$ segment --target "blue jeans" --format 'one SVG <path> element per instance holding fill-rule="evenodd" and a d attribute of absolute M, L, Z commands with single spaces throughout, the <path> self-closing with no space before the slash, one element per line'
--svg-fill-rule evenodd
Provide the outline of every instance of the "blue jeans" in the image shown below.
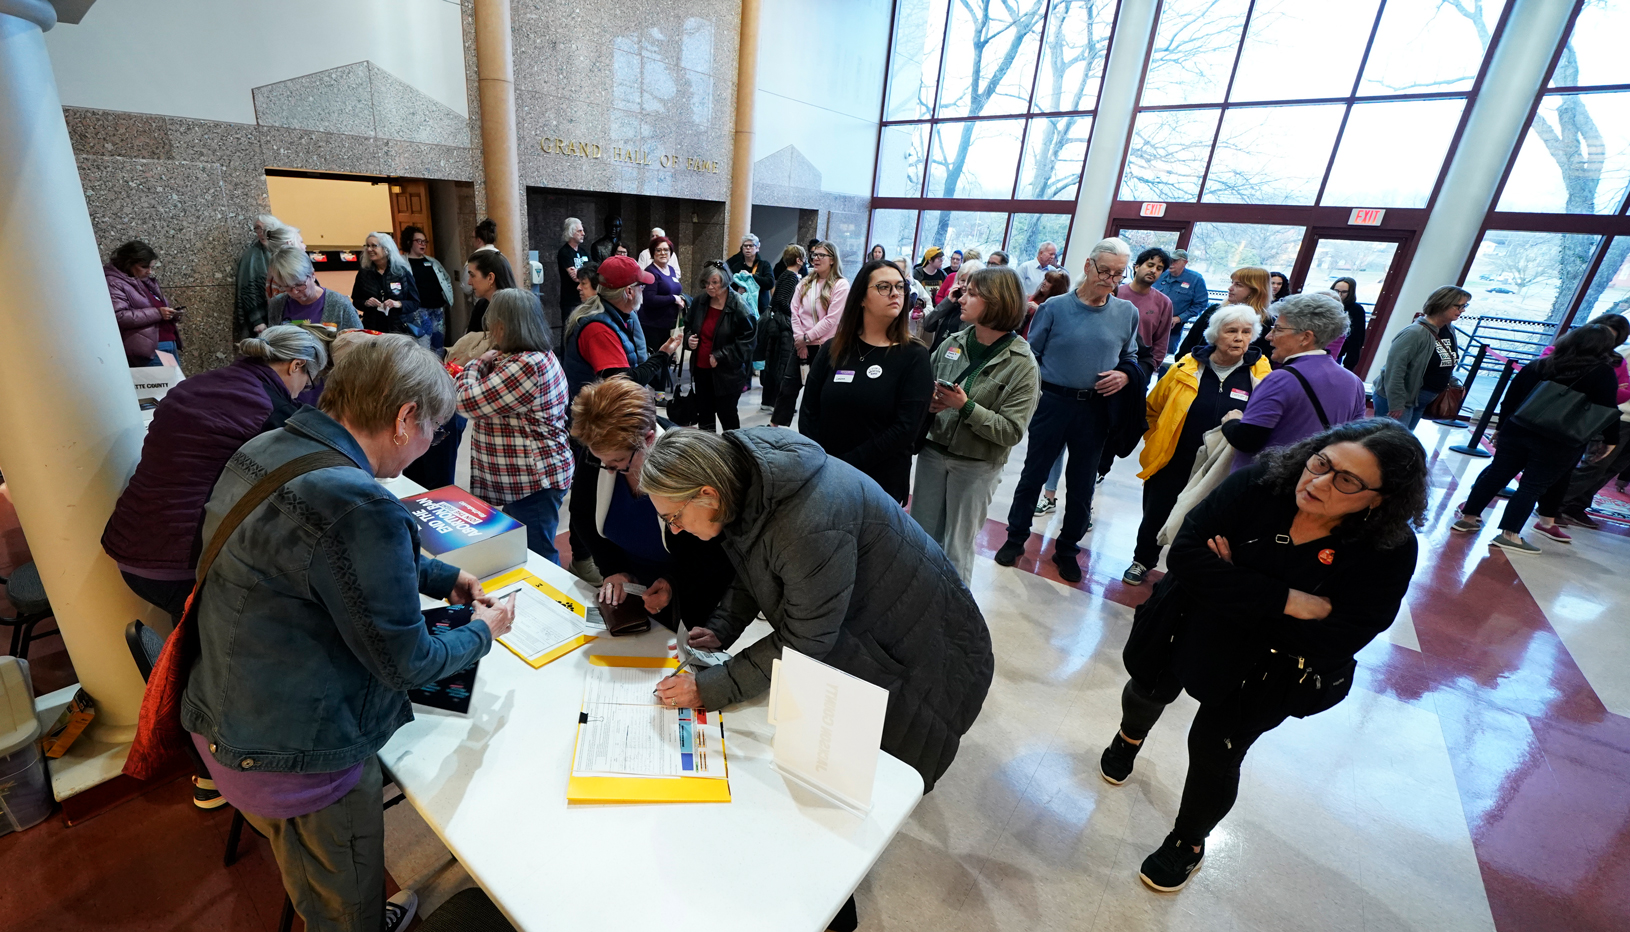
<path fill-rule="evenodd" d="M 1044 486 L 1045 491 L 1056 493 L 1064 466 L 1065 454 L 1062 450 L 1049 470 Z"/>
<path fill-rule="evenodd" d="M 559 510 L 566 493 L 565 489 L 543 489 L 513 502 L 501 509 L 507 514 L 527 527 L 528 549 L 559 565 L 560 559 L 554 542 L 559 520 Z"/>
<path fill-rule="evenodd" d="M 1415 404 L 1404 409 L 1404 415 L 1398 420 L 1411 431 L 1417 426 L 1423 415 L 1425 410 L 1441 392 L 1424 389 L 1420 390 Z M 1392 408 L 1379 386 L 1372 393 L 1374 408 L 1377 417 L 1387 417 Z"/>

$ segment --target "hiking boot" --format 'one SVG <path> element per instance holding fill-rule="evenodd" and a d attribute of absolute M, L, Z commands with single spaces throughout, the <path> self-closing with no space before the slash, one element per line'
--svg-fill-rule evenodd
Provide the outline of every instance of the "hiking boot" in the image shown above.
<path fill-rule="evenodd" d="M 1126 740 L 1118 730 L 1111 743 L 1103 752 L 1100 759 L 1100 775 L 1108 783 L 1118 786 L 1124 784 L 1133 770 L 1135 758 L 1141 748 L 1141 744 L 1134 744 Z"/>
<path fill-rule="evenodd" d="M 1125 585 L 1136 586 L 1141 585 L 1144 581 L 1149 569 L 1139 562 L 1133 562 L 1123 574 L 1122 581 Z"/>
<path fill-rule="evenodd" d="M 1192 845 L 1180 839 L 1174 831 L 1167 836 L 1160 849 L 1150 855 L 1143 861 L 1139 874 L 1140 879 L 1153 890 L 1170 893 L 1179 891 L 1186 885 L 1200 866 L 1204 857 L 1204 843 L 1199 852 L 1192 851 Z"/>

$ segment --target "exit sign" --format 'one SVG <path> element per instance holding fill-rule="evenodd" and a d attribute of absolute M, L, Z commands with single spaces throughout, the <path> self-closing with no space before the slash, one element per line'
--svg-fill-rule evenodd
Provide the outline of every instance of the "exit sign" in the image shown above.
<path fill-rule="evenodd" d="M 1140 216 L 1156 218 L 1163 217 L 1166 209 L 1166 203 L 1160 202 L 1144 202 L 1141 207 Z"/>
<path fill-rule="evenodd" d="M 1349 225 L 1372 226 L 1380 226 L 1385 213 L 1385 209 L 1365 208 L 1356 208 L 1351 211 Z"/>

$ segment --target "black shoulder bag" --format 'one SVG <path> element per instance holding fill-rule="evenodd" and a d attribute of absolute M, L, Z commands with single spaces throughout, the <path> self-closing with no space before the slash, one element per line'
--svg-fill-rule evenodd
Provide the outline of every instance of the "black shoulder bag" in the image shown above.
<path fill-rule="evenodd" d="M 1320 401 L 1306 378 L 1292 364 L 1287 362 L 1283 367 L 1284 371 L 1289 371 L 1299 382 L 1312 406 L 1322 427 L 1328 429 L 1331 425 Z"/>

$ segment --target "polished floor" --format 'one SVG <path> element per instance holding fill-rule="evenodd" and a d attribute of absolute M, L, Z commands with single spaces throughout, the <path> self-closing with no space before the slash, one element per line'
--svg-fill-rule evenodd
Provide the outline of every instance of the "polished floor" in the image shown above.
<path fill-rule="evenodd" d="M 972 587 L 991 625 L 999 666 L 989 700 L 951 770 L 921 805 L 857 893 L 863 928 L 881 930 L 1460 930 L 1618 932 L 1630 928 L 1630 543 L 1624 529 L 1575 532 L 1571 548 L 1541 540 L 1544 555 L 1510 558 L 1478 539 L 1447 532 L 1462 487 L 1487 463 L 1446 451 L 1465 435 L 1424 424 L 1418 432 L 1433 461 L 1433 494 L 1415 583 L 1394 627 L 1363 651 L 1358 686 L 1344 704 L 1312 719 L 1291 721 L 1262 739 L 1247 758 L 1238 806 L 1212 837 L 1204 867 L 1178 895 L 1151 894 L 1136 879 L 1137 865 L 1168 831 L 1182 786 L 1191 700 L 1180 698 L 1153 732 L 1131 780 L 1116 788 L 1099 778 L 1095 761 L 1119 720 L 1120 654 L 1135 606 L 1148 590 L 1121 585 L 1140 515 L 1136 467 L 1122 459 L 1098 489 L 1082 584 L 1062 584 L 1047 558 L 1058 518 L 1042 523 L 1018 568 L 992 563 L 1023 451 L 1016 452 L 991 511 Z M 70 828 L 55 820 L 18 836 L 0 837 L 0 929 L 272 929 L 279 904 L 275 873 L 261 841 L 245 842 L 245 858 L 229 870 L 219 866 L 227 816 L 193 810 L 178 782 Z M 470 882 L 408 805 L 388 813 L 389 865 L 394 880 L 418 888 L 431 906 Z M 763 415 L 743 403 L 744 422 L 763 423 Z"/>

